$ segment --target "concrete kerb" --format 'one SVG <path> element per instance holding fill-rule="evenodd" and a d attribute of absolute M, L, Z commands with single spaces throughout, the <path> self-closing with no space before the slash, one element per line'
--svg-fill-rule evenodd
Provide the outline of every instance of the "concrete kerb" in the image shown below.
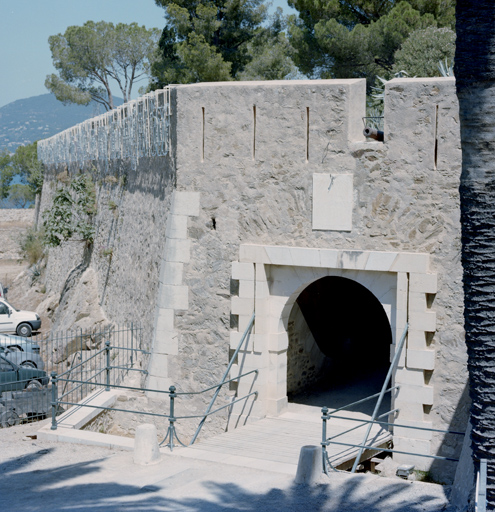
<path fill-rule="evenodd" d="M 57 430 L 51 430 L 51 421 L 47 421 L 37 432 L 38 438 L 42 440 L 60 443 L 70 443 L 102 447 L 111 450 L 119 449 L 126 451 L 135 451 L 135 439 L 85 430 L 80 430 L 100 413 L 101 409 L 90 407 L 74 406 L 58 418 Z M 213 462 L 220 462 L 224 464 L 257 469 L 264 469 L 274 472 L 294 476 L 298 467 L 294 464 L 281 463 L 275 461 L 269 462 L 253 458 L 242 456 L 233 456 L 201 449 L 200 444 L 193 447 L 174 447 L 173 452 L 167 447 L 159 447 L 160 456 L 174 457 L 178 456 L 197 460 Z M 110 408 L 117 399 L 118 393 L 113 391 L 97 391 L 84 399 L 82 403 Z"/>
<path fill-rule="evenodd" d="M 111 450 L 118 449 L 126 451 L 135 451 L 135 439 L 131 438 L 84 430 L 80 430 L 102 412 L 100 408 L 84 407 L 79 405 L 72 407 L 58 418 L 57 430 L 51 430 L 51 421 L 46 421 L 37 433 L 40 440 L 62 443 L 70 443 L 102 447 Z M 248 467 L 255 469 L 267 469 L 272 472 L 295 475 L 297 465 L 274 462 L 269 463 L 270 468 L 266 468 L 268 462 L 241 456 L 227 456 L 223 453 L 219 453 L 193 448 L 176 446 L 172 452 L 168 447 L 159 447 L 159 454 L 171 457 L 180 456 L 186 458 L 214 462 L 219 462 L 229 465 Z M 81 403 L 104 407 L 111 407 L 116 401 L 118 393 L 114 391 L 103 391 L 99 390 L 86 397 Z"/>

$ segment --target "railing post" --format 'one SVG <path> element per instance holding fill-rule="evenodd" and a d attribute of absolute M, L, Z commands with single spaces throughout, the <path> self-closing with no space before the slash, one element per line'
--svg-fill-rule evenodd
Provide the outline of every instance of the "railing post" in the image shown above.
<path fill-rule="evenodd" d="M 81 327 L 80 332 L 80 360 L 82 364 L 83 358 L 83 331 Z M 82 383 L 84 379 L 83 372 L 83 366 L 81 363 L 80 368 L 80 379 Z M 79 386 L 80 392 L 80 399 L 81 401 L 84 397 L 83 385 L 81 384 L 80 388 Z"/>
<path fill-rule="evenodd" d="M 105 343 L 106 355 L 106 391 L 110 391 L 110 342 L 108 339 Z"/>
<path fill-rule="evenodd" d="M 178 442 L 179 444 L 185 447 L 186 445 L 179 439 L 175 430 L 174 424 L 176 420 L 174 410 L 174 398 L 178 395 L 175 393 L 176 389 L 174 386 L 170 386 L 169 389 L 170 406 L 169 423 L 167 434 L 163 440 L 160 444 L 161 447 L 169 438 L 169 442 L 165 446 L 169 447 L 171 451 L 173 451 L 174 445 L 174 437 Z"/>
<path fill-rule="evenodd" d="M 51 430 L 56 430 L 57 428 L 56 414 L 57 410 L 57 402 L 58 398 L 57 396 L 58 392 L 57 383 L 57 372 L 53 371 L 51 372 L 52 386 L 52 399 L 51 403 L 52 411 L 52 421 Z"/>
<path fill-rule="evenodd" d="M 479 470 L 477 474 L 476 486 L 475 507 L 475 512 L 486 512 L 487 510 L 487 459 L 480 459 Z"/>
<path fill-rule="evenodd" d="M 174 400 L 177 395 L 175 393 L 176 389 L 174 385 L 169 387 L 170 410 L 169 424 L 170 442 L 169 441 L 170 450 L 173 451 L 174 443 L 175 426 L 174 425 L 175 421 L 174 410 Z"/>
<path fill-rule="evenodd" d="M 134 348 L 134 335 L 133 322 L 131 322 L 131 352 L 130 350 L 131 356 L 131 368 L 133 367 L 134 357 L 134 352 L 133 354 Z"/>
<path fill-rule="evenodd" d="M 327 421 L 329 418 L 328 412 L 328 408 L 326 406 L 321 409 L 322 415 L 322 439 L 321 443 L 322 449 L 322 465 L 324 473 L 328 475 L 327 462 L 327 448 L 328 444 L 327 437 Z"/>

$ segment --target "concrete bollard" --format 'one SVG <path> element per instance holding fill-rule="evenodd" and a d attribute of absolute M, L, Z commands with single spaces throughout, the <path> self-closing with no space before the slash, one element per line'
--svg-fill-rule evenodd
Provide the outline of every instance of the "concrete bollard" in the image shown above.
<path fill-rule="evenodd" d="M 157 464 L 160 460 L 160 454 L 157 436 L 157 431 L 155 425 L 149 424 L 142 424 L 137 427 L 135 435 L 134 448 L 134 454 L 133 459 L 135 464 L 144 465 Z"/>
<path fill-rule="evenodd" d="M 310 484 L 308 485 L 319 483 L 322 481 L 323 468 L 322 463 L 322 449 L 318 446 L 307 445 L 301 448 L 297 470 L 295 480 L 295 484 Z"/>

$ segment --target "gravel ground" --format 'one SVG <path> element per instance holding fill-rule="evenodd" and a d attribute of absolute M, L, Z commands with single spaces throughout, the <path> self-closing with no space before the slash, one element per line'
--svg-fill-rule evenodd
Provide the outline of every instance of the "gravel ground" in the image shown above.
<path fill-rule="evenodd" d="M 2 512 L 54 511 L 182 511 L 221 512 L 242 510 L 247 512 L 306 511 L 337 512 L 435 512 L 446 510 L 447 502 L 443 486 L 365 475 L 332 474 L 326 483 L 310 486 L 294 484 L 293 477 L 283 474 L 217 463 L 205 462 L 177 456 L 162 455 L 161 461 L 157 465 L 139 466 L 133 463 L 132 452 L 128 452 L 88 446 L 41 441 L 35 438 L 40 422 L 0 430 L 0 500 Z"/>

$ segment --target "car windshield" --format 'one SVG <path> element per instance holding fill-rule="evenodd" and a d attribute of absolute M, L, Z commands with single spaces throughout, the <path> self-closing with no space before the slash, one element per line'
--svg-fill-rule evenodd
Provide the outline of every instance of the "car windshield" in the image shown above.
<path fill-rule="evenodd" d="M 20 311 L 4 299 L 3 298 L 3 302 L 9 307 L 16 311 Z"/>

